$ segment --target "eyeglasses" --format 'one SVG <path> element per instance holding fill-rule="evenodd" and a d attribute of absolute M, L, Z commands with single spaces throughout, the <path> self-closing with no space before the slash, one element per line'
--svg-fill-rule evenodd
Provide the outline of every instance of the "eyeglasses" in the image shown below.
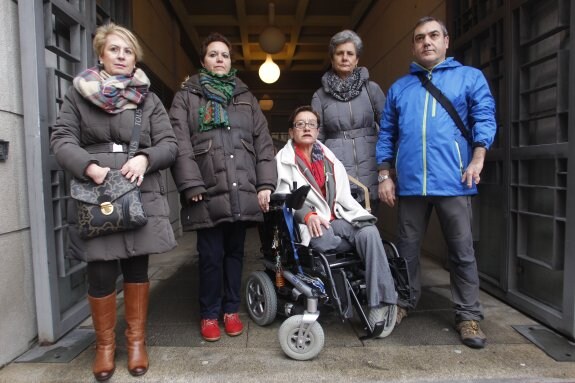
<path fill-rule="evenodd" d="M 313 130 L 318 129 L 318 123 L 315 121 L 311 121 L 307 122 L 307 121 L 300 120 L 294 122 L 293 127 L 298 130 L 302 130 L 305 129 L 306 125 L 308 126 L 310 130 Z"/>

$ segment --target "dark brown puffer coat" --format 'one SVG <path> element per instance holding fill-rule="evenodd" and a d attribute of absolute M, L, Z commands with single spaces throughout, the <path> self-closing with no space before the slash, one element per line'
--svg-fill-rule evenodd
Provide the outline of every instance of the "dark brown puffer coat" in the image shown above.
<path fill-rule="evenodd" d="M 143 111 L 140 145 L 136 154 L 142 153 L 148 156 L 149 167 L 140 187 L 144 209 L 148 217 L 148 223 L 140 229 L 84 240 L 80 239 L 77 234 L 75 201 L 69 199 L 67 219 L 69 223 L 70 255 L 86 261 L 122 259 L 134 256 L 166 252 L 174 248 L 176 243 L 169 218 L 169 207 L 167 199 L 167 186 L 159 171 L 170 167 L 177 155 L 177 143 L 167 114 L 158 97 L 150 92 L 142 105 Z M 108 143 L 121 143 L 129 145 L 134 124 L 135 110 L 127 110 L 117 114 L 108 114 L 82 97 L 74 88 L 69 88 L 51 136 L 51 146 L 57 161 L 69 174 L 80 179 L 85 179 L 84 171 L 90 163 L 96 163 L 100 166 L 120 169 L 127 160 L 127 153 L 88 153 L 83 147 L 95 144 Z"/>
<path fill-rule="evenodd" d="M 198 81 L 198 75 L 194 75 L 185 82 L 175 96 L 169 113 L 172 125 L 178 140 L 179 152 L 176 162 L 172 168 L 172 175 L 181 194 L 182 206 L 181 218 L 184 230 L 194 230 L 213 227 L 223 222 L 246 221 L 262 221 L 263 217 L 258 204 L 257 195 L 258 191 L 267 189 L 274 191 L 277 179 L 273 145 L 266 121 L 257 101 L 242 81 L 236 78 L 236 85 L 232 101 L 227 108 L 230 126 L 223 128 L 216 128 L 203 132 L 199 132 L 199 109 L 208 101 L 204 97 Z M 189 203 L 189 198 L 200 193 L 204 196 L 202 201 Z"/>

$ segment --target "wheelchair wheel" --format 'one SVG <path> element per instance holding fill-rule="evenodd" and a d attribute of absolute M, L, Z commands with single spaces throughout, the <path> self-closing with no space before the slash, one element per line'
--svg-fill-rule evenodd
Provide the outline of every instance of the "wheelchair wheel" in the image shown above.
<path fill-rule="evenodd" d="M 394 243 L 387 240 L 382 239 L 382 242 L 388 258 L 395 259 L 395 258 L 399 258 L 399 254 L 396 246 Z"/>
<path fill-rule="evenodd" d="M 274 286 L 268 275 L 263 271 L 256 271 L 251 273 L 247 280 L 245 290 L 246 301 L 249 315 L 255 323 L 261 326 L 267 325 L 273 322 L 277 313 L 277 298 Z"/>
<path fill-rule="evenodd" d="M 325 341 L 324 332 L 320 324 L 317 322 L 312 323 L 308 333 L 304 336 L 299 334 L 302 321 L 304 315 L 295 315 L 285 320 L 280 327 L 278 335 L 281 347 L 285 354 L 291 358 L 297 360 L 308 360 L 317 356 L 322 349 Z"/>

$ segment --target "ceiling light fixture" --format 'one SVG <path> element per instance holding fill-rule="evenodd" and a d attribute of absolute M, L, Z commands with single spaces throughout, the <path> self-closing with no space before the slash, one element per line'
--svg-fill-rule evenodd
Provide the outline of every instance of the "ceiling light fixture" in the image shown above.
<path fill-rule="evenodd" d="M 283 48 L 285 44 L 286 39 L 284 34 L 278 27 L 274 26 L 275 12 L 275 7 L 274 3 L 269 3 L 269 15 L 268 13 L 269 21 L 269 26 L 265 28 L 262 32 L 259 37 L 259 43 L 263 51 L 269 54 L 275 54 L 280 52 Z"/>
<path fill-rule="evenodd" d="M 264 111 L 268 111 L 272 109 L 274 105 L 274 101 L 271 99 L 270 99 L 269 95 L 266 94 L 265 93 L 259 101 L 260 108 Z"/>
<path fill-rule="evenodd" d="M 265 62 L 260 66 L 258 73 L 261 80 L 267 84 L 271 84 L 275 82 L 279 79 L 280 75 L 280 69 L 278 65 L 273 61 L 271 55 L 267 54 Z"/>
<path fill-rule="evenodd" d="M 269 84 L 276 82 L 279 78 L 280 72 L 279 66 L 273 62 L 271 55 L 280 52 L 283 48 L 285 44 L 285 35 L 280 29 L 274 26 L 274 20 L 275 6 L 273 3 L 269 3 L 269 24 L 260 35 L 259 40 L 260 47 L 266 54 L 266 59 L 259 69 L 259 76 L 262 81 Z"/>

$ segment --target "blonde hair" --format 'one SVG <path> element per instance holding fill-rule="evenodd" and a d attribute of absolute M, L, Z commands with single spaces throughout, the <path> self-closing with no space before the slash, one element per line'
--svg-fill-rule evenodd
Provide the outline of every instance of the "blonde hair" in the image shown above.
<path fill-rule="evenodd" d="M 132 48 L 134 52 L 137 63 L 143 59 L 143 51 L 135 35 L 128 29 L 122 26 L 117 25 L 113 23 L 108 23 L 97 28 L 93 41 L 93 47 L 95 52 L 98 56 L 102 56 L 108 35 L 115 34 L 125 40 Z"/>

